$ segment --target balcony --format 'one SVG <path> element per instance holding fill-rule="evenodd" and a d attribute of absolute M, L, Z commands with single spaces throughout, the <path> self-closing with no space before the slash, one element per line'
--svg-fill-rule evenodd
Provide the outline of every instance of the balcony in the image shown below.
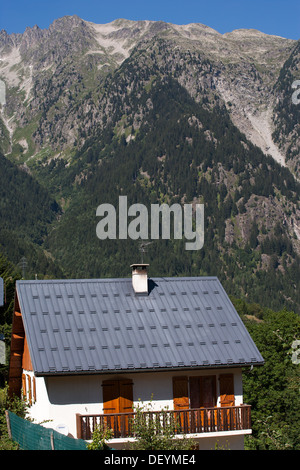
<path fill-rule="evenodd" d="M 243 405 L 239 406 L 176 410 L 143 412 L 144 420 L 154 420 L 162 426 L 166 423 L 173 421 L 176 435 L 185 434 L 185 435 L 218 432 L 251 430 L 251 405 Z M 113 438 L 135 438 L 133 425 L 136 413 L 119 413 L 115 414 L 87 415 L 76 414 L 77 432 L 77 438 L 91 441 L 93 432 L 97 426 L 110 427 L 113 431 Z"/>

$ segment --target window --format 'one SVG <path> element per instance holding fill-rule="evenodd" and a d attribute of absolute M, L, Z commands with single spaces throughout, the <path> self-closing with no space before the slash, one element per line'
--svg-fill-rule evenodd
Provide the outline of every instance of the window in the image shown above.
<path fill-rule="evenodd" d="M 190 408 L 215 407 L 216 405 L 216 376 L 202 376 L 200 377 L 190 377 L 189 381 L 190 387 Z"/>
<path fill-rule="evenodd" d="M 189 408 L 188 382 L 188 378 L 184 376 L 185 377 L 174 377 L 173 380 L 173 394 L 174 410 L 187 409 Z"/>
<path fill-rule="evenodd" d="M 205 376 L 193 376 L 189 377 L 185 376 L 179 377 L 173 377 L 173 396 L 174 410 L 194 408 L 206 408 L 215 407 L 217 403 L 217 379 L 216 375 L 209 375 Z M 235 402 L 234 389 L 234 378 L 233 374 L 222 374 L 219 376 L 220 396 L 220 403 L 222 407 L 230 406 L 234 406 Z"/>
<path fill-rule="evenodd" d="M 103 390 L 103 409 L 104 413 L 107 417 L 106 418 L 105 424 L 112 429 L 113 429 L 115 438 L 119 436 L 121 432 L 125 433 L 129 430 L 130 424 L 130 414 L 125 414 L 133 412 L 133 384 L 131 380 L 106 380 L 102 382 Z M 124 413 L 124 415 L 120 415 L 120 413 Z"/>
<path fill-rule="evenodd" d="M 105 414 L 112 413 L 116 413 L 133 412 L 133 384 L 131 380 L 105 380 L 102 385 L 103 387 L 103 410 Z"/>
<path fill-rule="evenodd" d="M 234 378 L 233 374 L 223 374 L 219 376 L 220 390 L 220 401 L 221 407 L 235 406 L 234 384 Z"/>

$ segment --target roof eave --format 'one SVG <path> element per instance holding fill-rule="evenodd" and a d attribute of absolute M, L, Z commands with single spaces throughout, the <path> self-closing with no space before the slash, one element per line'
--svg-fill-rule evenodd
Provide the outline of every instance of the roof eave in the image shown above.
<path fill-rule="evenodd" d="M 226 369 L 241 368 L 259 366 L 263 366 L 265 362 L 244 362 L 246 363 L 226 364 L 220 364 L 189 366 L 183 366 L 146 368 L 112 369 L 91 370 L 71 371 L 59 371 L 39 372 L 35 371 L 34 373 L 36 377 L 49 377 L 68 376 L 95 375 L 110 375 L 124 373 L 128 374 L 131 373 L 145 373 L 179 371 L 203 370 L 212 369 Z"/>

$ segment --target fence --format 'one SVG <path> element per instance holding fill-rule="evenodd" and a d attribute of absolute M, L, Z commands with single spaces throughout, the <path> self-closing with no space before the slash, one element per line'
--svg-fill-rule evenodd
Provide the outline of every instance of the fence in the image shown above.
<path fill-rule="evenodd" d="M 87 450 L 87 445 L 86 441 L 79 439 L 74 439 L 64 435 L 52 429 L 46 428 L 40 425 L 32 423 L 29 421 L 21 418 L 10 411 L 6 411 L 6 416 L 9 435 L 12 440 L 18 443 L 21 450 Z"/>

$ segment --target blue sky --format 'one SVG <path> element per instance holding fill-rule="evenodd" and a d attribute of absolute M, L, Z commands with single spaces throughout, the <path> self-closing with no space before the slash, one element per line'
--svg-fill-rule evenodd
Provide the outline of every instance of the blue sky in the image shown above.
<path fill-rule="evenodd" d="M 180 0 L 152 0 L 147 2 L 140 0 L 56 0 L 49 1 L 39 0 L 1 0 L 0 9 L 0 30 L 5 29 L 8 33 L 17 32 L 23 32 L 27 26 L 33 27 L 36 23 L 42 29 L 47 28 L 56 19 L 63 16 L 76 14 L 83 19 L 101 24 L 110 22 L 118 18 L 124 18 L 134 20 L 161 20 L 176 24 L 203 23 L 223 33 L 242 28 L 253 28 L 268 34 L 272 34 L 294 39 L 300 39 L 300 0 Z"/>

